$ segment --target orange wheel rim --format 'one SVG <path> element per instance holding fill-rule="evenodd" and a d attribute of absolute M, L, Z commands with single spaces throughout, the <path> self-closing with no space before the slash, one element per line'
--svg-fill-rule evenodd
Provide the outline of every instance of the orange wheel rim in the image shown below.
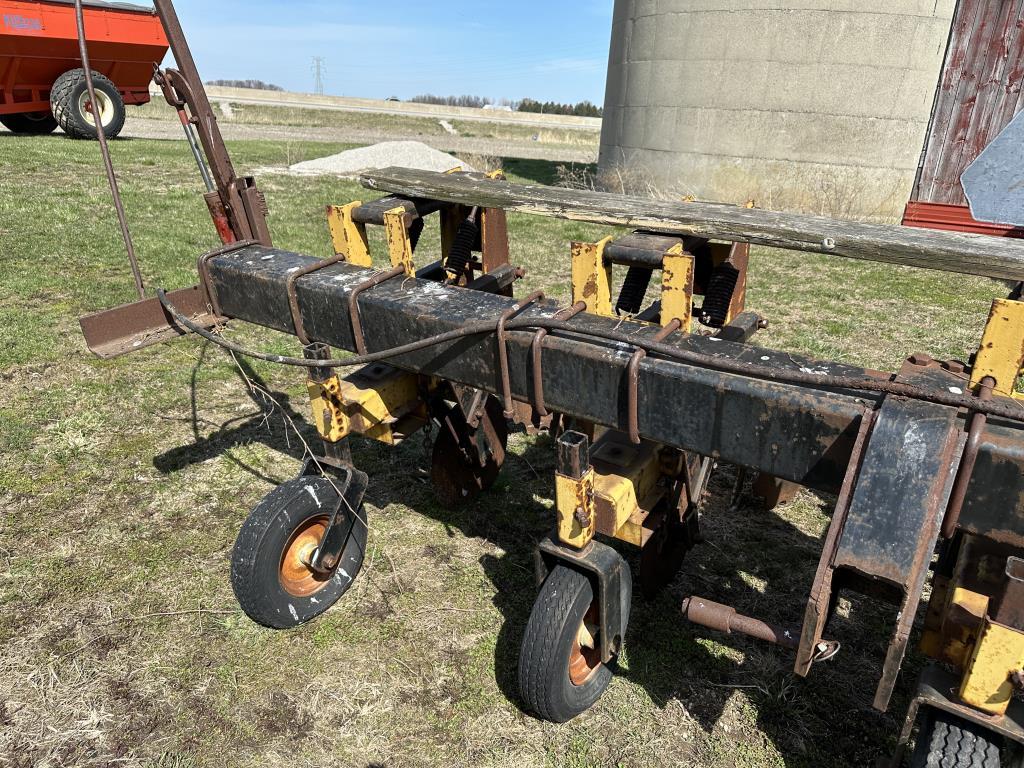
<path fill-rule="evenodd" d="M 572 683 L 577 686 L 584 685 L 602 664 L 599 639 L 596 631 L 591 635 L 594 639 L 594 647 L 590 648 L 581 644 L 580 640 L 581 632 L 585 627 L 598 625 L 598 613 L 595 605 L 591 605 L 581 622 L 580 629 L 574 637 L 569 659 L 569 676 Z"/>
<path fill-rule="evenodd" d="M 315 572 L 310 566 L 314 554 L 329 524 L 329 519 L 325 516 L 313 518 L 305 522 L 293 533 L 283 551 L 279 567 L 279 578 L 282 588 L 291 595 L 298 597 L 306 597 L 315 593 L 327 585 L 332 575 Z"/>

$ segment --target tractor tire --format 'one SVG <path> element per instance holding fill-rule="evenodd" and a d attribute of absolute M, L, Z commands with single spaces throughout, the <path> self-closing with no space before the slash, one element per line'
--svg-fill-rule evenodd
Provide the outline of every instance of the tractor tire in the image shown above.
<path fill-rule="evenodd" d="M 911 762 L 911 768 L 1001 768 L 1000 740 L 983 727 L 966 721 L 944 712 L 934 711 L 927 714 L 918 734 L 916 747 Z"/>
<path fill-rule="evenodd" d="M 232 553 L 231 580 L 234 593 L 243 611 L 255 622 L 270 628 L 288 629 L 309 621 L 327 610 L 345 594 L 361 569 L 367 540 L 365 509 L 360 505 L 338 564 L 330 574 L 318 574 L 307 565 L 328 526 L 331 514 L 338 502 L 338 492 L 332 482 L 321 476 L 307 476 L 286 482 L 269 493 L 254 509 L 241 528 Z"/>
<path fill-rule="evenodd" d="M 551 572 L 543 584 L 534 605 L 524 633 L 518 668 L 519 688 L 527 707 L 539 717 L 557 723 L 565 722 L 583 713 L 597 701 L 611 683 L 612 671 L 600 658 L 599 645 L 595 638 L 593 649 L 580 644 L 581 630 L 593 627 L 597 622 L 597 607 L 591 582 L 583 573 L 559 564 Z"/>
<path fill-rule="evenodd" d="M 24 135 L 44 135 L 52 133 L 57 127 L 58 123 L 50 112 L 31 113 L 0 115 L 0 123 L 13 133 Z"/>
<path fill-rule="evenodd" d="M 89 97 L 84 69 L 75 69 L 62 74 L 56 81 L 51 90 L 51 109 L 54 117 L 66 135 L 74 139 L 98 139 L 96 119 Z M 114 84 L 100 73 L 93 72 L 93 81 L 105 136 L 110 140 L 119 135 L 124 126 L 126 115 L 125 105 L 122 96 Z"/>

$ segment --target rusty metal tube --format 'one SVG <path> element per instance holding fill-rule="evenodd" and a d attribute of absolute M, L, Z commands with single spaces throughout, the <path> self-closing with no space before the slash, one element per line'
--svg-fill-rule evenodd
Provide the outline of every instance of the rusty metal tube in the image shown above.
<path fill-rule="evenodd" d="M 699 597 L 693 596 L 685 599 L 682 604 L 682 614 L 690 622 L 729 634 L 735 632 L 795 650 L 799 643 L 799 633 L 773 626 L 758 619 L 738 614 L 735 608 Z"/>
<path fill-rule="evenodd" d="M 946 513 L 942 522 L 941 537 L 950 540 L 956 531 L 967 490 L 976 462 L 983 434 L 987 421 L 987 414 L 975 410 L 971 418 L 967 440 L 957 472 Z M 987 402 L 991 400 L 996 381 L 990 376 L 985 376 L 979 384 L 978 401 Z"/>

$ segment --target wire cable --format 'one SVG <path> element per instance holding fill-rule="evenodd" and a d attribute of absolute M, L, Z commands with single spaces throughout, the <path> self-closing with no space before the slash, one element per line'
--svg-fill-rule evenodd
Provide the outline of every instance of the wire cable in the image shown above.
<path fill-rule="evenodd" d="M 663 342 L 652 341 L 619 331 L 593 328 L 580 328 L 568 322 L 549 318 L 521 317 L 507 321 L 505 330 L 544 329 L 574 334 L 632 346 L 675 362 L 736 375 L 772 381 L 777 383 L 827 389 L 850 390 L 903 397 L 964 409 L 1017 421 L 1024 421 L 1024 406 L 1014 401 L 984 401 L 969 395 L 935 389 L 928 389 L 901 382 L 865 377 L 820 374 L 778 369 L 757 363 L 745 362 L 677 348 Z M 454 330 L 389 349 L 330 362 L 331 367 L 348 368 L 391 359 L 449 342 L 474 336 L 496 334 L 499 319 L 474 322 Z M 157 296 L 163 306 L 178 324 L 217 345 L 236 353 L 271 363 L 307 368 L 323 368 L 324 361 L 284 356 L 250 350 L 214 334 L 180 313 L 168 299 L 163 289 L 158 289 Z"/>
<path fill-rule="evenodd" d="M 139 299 L 145 299 L 145 289 L 117 180 L 115 174 L 97 101 L 86 40 L 84 16 L 82 0 L 74 0 L 80 54 L 84 70 L 86 84 L 97 132 L 97 136 L 122 235 L 125 245 Z"/>

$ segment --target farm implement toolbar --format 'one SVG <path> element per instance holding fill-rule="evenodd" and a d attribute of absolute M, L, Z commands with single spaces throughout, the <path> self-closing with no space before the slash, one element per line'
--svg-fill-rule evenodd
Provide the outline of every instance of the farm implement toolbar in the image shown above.
<path fill-rule="evenodd" d="M 556 443 L 552 531 L 536 548 L 539 594 L 525 630 L 519 665 L 520 691 L 531 711 L 554 721 L 569 720 L 595 703 L 607 686 L 628 625 L 633 585 L 631 568 L 610 540 L 638 550 L 638 587 L 653 594 L 675 576 L 686 553 L 698 543 L 709 476 L 722 461 L 757 474 L 755 486 L 771 508 L 803 486 L 836 497 L 808 601 L 790 607 L 791 623 L 779 627 L 701 595 L 688 595 L 680 611 L 693 624 L 772 642 L 793 653 L 796 675 L 844 655 L 828 633 L 841 591 L 856 591 L 892 607 L 887 654 L 873 687 L 875 708 L 888 708 L 931 574 L 921 650 L 939 663 L 922 678 L 900 743 L 906 744 L 921 713 L 919 742 L 927 744 L 942 717 L 1012 742 L 1024 742 L 1023 721 L 1013 693 L 1024 676 L 1024 409 L 1014 390 L 1024 359 L 1024 303 L 998 298 L 977 353 L 966 361 L 940 361 L 918 352 L 892 374 L 770 350 L 752 343 L 765 321 L 746 307 L 749 243 L 1017 280 L 1024 280 L 1024 244 L 968 235 L 929 232 L 698 203 L 678 203 L 511 184 L 499 174 L 431 173 L 393 169 L 365 174 L 362 183 L 385 197 L 330 207 L 327 218 L 336 254 L 324 259 L 275 248 L 255 181 L 236 178 L 170 2 L 156 0 L 180 69 L 159 73 L 168 102 L 184 113 L 199 166 L 209 178 L 207 201 L 225 246 L 198 258 L 199 284 L 85 318 L 81 323 L 91 349 L 108 358 L 192 332 L 241 354 L 306 369 L 312 417 L 323 443 L 296 478 L 271 491 L 244 523 L 233 552 L 231 578 L 238 601 L 254 621 L 284 629 L 313 619 L 342 597 L 360 571 L 368 531 L 363 496 L 370 479 L 352 463 L 349 441 L 359 437 L 393 446 L 434 424 L 431 480 L 440 503 L 458 506 L 487 491 L 501 472 L 511 427 L 550 431 Z M 521 276 L 508 243 L 508 210 L 608 225 L 604 240 L 568 244 L 569 302 L 514 291 Z M 221 333 L 225 322 L 243 322 L 294 335 L 302 354 L 289 357 L 244 349 Z M 442 259 L 419 264 L 416 251 L 430 224 L 438 228 Z M 374 255 L 367 228 L 381 227 L 385 248 Z"/>

